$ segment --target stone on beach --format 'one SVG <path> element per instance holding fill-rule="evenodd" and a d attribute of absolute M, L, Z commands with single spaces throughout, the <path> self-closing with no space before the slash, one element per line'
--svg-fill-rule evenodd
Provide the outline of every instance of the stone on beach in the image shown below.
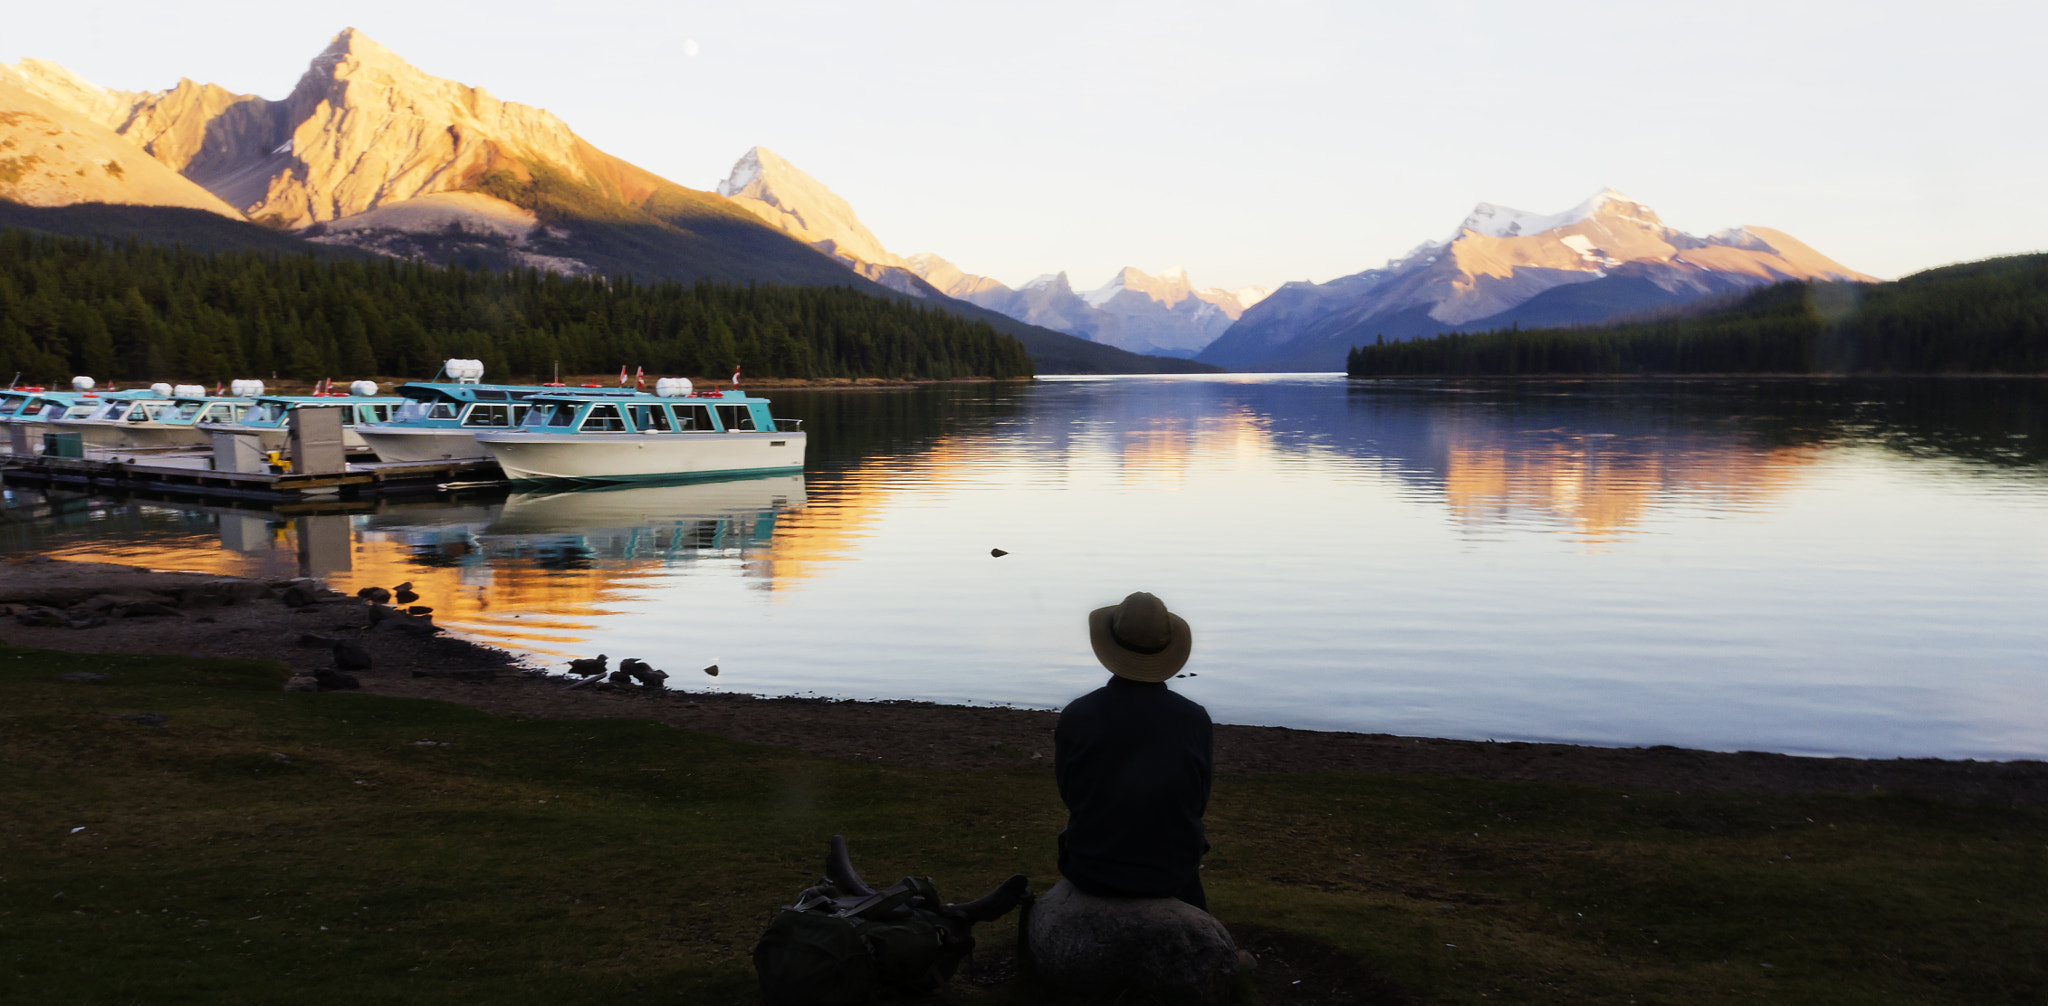
<path fill-rule="evenodd" d="M 1231 996 L 1240 962 L 1237 949 L 1227 930 L 1211 915 L 1175 898 L 1109 898 L 1086 894 L 1063 879 L 1034 902 L 1024 928 L 1033 966 L 1047 983 L 1065 992 L 1081 995 L 1130 993 L 1149 998 L 1180 1002 L 1221 1003 Z"/>

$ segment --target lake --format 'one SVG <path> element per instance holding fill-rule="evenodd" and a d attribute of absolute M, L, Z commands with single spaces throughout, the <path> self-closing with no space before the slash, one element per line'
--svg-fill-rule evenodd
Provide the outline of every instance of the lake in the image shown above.
<path fill-rule="evenodd" d="M 806 419 L 811 463 L 804 476 L 616 490 L 504 494 L 297 515 L 8 489 L 0 549 L 262 576 L 317 572 L 342 591 L 409 580 L 449 630 L 557 665 L 571 656 L 641 657 L 673 673 L 671 685 L 750 692 L 1055 707 L 1105 679 L 1086 643 L 1085 614 L 1134 590 L 1154 591 L 1195 627 L 1189 675 L 1173 683 L 1223 722 L 1449 737 L 1848 755 L 2011 759 L 2048 757 L 2048 382 L 2028 380 L 1684 380 L 1521 382 L 1353 382 L 1334 375 L 1209 375 L 946 385 L 905 390 L 774 392 L 777 413 Z"/>

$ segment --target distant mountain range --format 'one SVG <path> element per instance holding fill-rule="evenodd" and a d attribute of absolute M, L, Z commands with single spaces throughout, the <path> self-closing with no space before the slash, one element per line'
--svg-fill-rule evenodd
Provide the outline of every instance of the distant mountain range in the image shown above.
<path fill-rule="evenodd" d="M 277 248 L 279 235 L 344 252 L 644 278 L 847 285 L 880 296 L 915 299 L 991 325 L 1023 342 L 1043 373 L 1341 369 L 1350 346 L 1455 331 L 1603 323 L 1785 280 L 1871 280 L 1774 229 L 1746 226 L 1699 238 L 1665 226 L 1649 208 L 1611 189 L 1564 213 L 1543 216 L 1483 202 L 1444 240 L 1426 242 L 1388 265 L 1321 283 L 1235 289 L 1197 288 L 1180 268 L 1153 274 L 1127 267 L 1100 287 L 1076 292 L 1064 272 L 1039 277 L 1015 289 L 929 253 L 901 257 L 889 251 L 839 195 L 764 147 L 747 150 L 714 193 L 684 187 L 594 148 L 551 113 L 424 73 L 350 28 L 316 57 L 289 96 L 275 101 L 185 79 L 162 92 L 115 91 L 91 84 L 53 63 L 31 59 L 0 68 L 0 204 L 0 218 L 100 232 L 202 237 L 204 245 Z"/>
<path fill-rule="evenodd" d="M 307 241 L 370 253 L 576 273 L 634 274 L 643 278 L 845 285 L 900 299 L 907 291 L 873 283 L 762 221 L 739 200 L 681 186 L 594 148 L 546 110 L 500 100 L 482 89 L 427 75 L 354 29 L 347 29 L 316 57 L 289 97 L 275 101 L 186 80 L 163 92 L 116 91 L 93 85 L 52 62 L 30 59 L 0 69 L 0 200 L 31 207 L 69 207 L 74 212 L 8 213 L 60 228 L 69 219 L 119 231 L 120 206 L 152 208 L 134 213 L 134 231 L 154 235 L 171 225 L 163 207 L 193 209 L 294 234 Z M 1175 360 L 1143 357 L 1021 322 L 926 288 L 908 293 L 1022 340 L 1044 372 L 1144 372 L 1209 368 Z M 205 227 L 210 247 L 232 241 L 233 228 Z M 275 241 L 251 236 L 246 244 L 273 250 Z"/>
<path fill-rule="evenodd" d="M 871 280 L 913 296 L 947 297 L 975 304 L 1018 320 L 1141 354 L 1192 358 L 1271 290 L 1255 287 L 1233 290 L 1192 288 L 1184 270 L 1169 269 L 1156 276 L 1126 267 L 1101 288 L 1077 295 L 1063 273 L 1038 277 L 1016 290 L 990 278 L 965 273 L 949 261 L 927 252 L 902 258 L 886 249 L 843 198 L 778 154 L 758 145 L 744 154 L 716 190 L 762 219 Z"/>
<path fill-rule="evenodd" d="M 1610 188 L 1568 211 L 1545 216 L 1483 202 L 1444 241 L 1426 242 L 1385 266 L 1319 284 L 1289 283 L 1254 307 L 1195 358 L 1232 370 L 1323 371 L 1343 369 L 1349 348 L 1383 339 L 1395 341 L 1448 332 L 1596 324 L 1672 307 L 1713 295 L 1795 280 L 1874 282 L 1874 278 L 1843 266 L 1785 234 L 1762 227 L 1738 227 L 1701 239 L 1666 226 L 1651 209 Z"/>

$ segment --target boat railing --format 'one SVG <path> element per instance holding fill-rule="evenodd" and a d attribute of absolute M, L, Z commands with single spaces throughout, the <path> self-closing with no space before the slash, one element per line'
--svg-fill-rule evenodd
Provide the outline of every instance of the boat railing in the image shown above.
<path fill-rule="evenodd" d="M 776 432 L 800 432 L 803 420 L 799 419 L 791 419 L 777 418 L 773 420 Z"/>

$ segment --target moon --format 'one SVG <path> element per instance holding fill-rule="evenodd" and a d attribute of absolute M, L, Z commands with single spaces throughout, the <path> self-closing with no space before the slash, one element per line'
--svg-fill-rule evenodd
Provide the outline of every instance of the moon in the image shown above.
<path fill-rule="evenodd" d="M 698 55 L 700 48 L 698 42 L 692 38 L 684 42 L 682 48 L 683 54 L 687 57 L 694 57 Z"/>

